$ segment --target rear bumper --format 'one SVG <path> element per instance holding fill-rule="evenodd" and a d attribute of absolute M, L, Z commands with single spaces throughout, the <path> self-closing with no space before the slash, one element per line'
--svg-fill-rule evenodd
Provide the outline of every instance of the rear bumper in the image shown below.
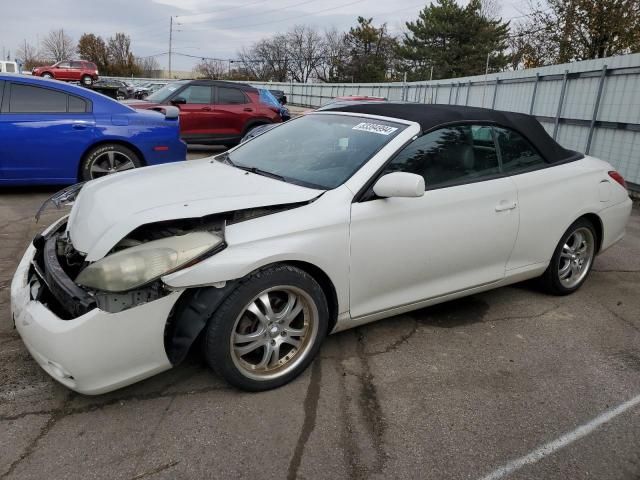
<path fill-rule="evenodd" d="M 71 389 L 84 394 L 100 394 L 125 386 L 172 367 L 164 348 L 164 329 L 168 317 L 181 292 L 174 292 L 157 300 L 116 313 L 110 313 L 94 308 L 82 315 L 65 321 L 49 309 L 46 304 L 32 298 L 32 288 L 34 273 L 32 265 L 37 249 L 31 244 L 20 262 L 11 284 L 11 312 L 17 329 L 30 353 L 40 366 L 56 380 Z"/>
<path fill-rule="evenodd" d="M 601 253 L 616 243 L 624 237 L 627 225 L 632 209 L 632 200 L 629 198 L 622 202 L 604 209 L 598 213 L 603 223 L 603 238 L 600 250 Z"/>

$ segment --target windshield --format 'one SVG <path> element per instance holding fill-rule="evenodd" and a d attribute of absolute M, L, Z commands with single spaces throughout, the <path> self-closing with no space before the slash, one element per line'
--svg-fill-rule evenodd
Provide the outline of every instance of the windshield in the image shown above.
<path fill-rule="evenodd" d="M 146 100 L 153 102 L 160 103 L 165 102 L 173 93 L 184 85 L 187 81 L 178 81 L 176 82 L 172 82 L 166 85 L 147 97 L 146 96 Z"/>
<path fill-rule="evenodd" d="M 381 148 L 407 127 L 403 124 L 376 119 L 334 114 L 311 114 L 287 122 L 241 145 L 223 157 L 239 168 L 255 169 L 257 173 L 264 173 L 279 177 L 288 182 L 319 189 L 332 189 L 345 182 Z"/>

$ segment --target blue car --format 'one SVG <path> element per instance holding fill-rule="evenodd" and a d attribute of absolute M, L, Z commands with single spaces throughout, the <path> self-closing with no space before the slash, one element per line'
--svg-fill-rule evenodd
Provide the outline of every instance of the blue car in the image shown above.
<path fill-rule="evenodd" d="M 135 110 L 103 95 L 82 87 L 42 78 L 0 73 L 0 186 L 38 184 L 70 184 L 137 167 L 186 160 L 186 145 L 180 138 L 178 111 L 175 107 L 165 107 L 163 111 Z"/>

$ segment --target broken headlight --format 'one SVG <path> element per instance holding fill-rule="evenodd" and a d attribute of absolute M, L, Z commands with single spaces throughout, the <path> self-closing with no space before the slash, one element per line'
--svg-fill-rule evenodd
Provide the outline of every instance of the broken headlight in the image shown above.
<path fill-rule="evenodd" d="M 88 266 L 80 272 L 76 279 L 76 283 L 94 289 L 112 292 L 122 292 L 136 288 L 167 274 L 193 263 L 221 245 L 223 241 L 221 237 L 209 232 L 200 231 L 179 236 L 175 236 L 149 242 L 114 253 Z"/>

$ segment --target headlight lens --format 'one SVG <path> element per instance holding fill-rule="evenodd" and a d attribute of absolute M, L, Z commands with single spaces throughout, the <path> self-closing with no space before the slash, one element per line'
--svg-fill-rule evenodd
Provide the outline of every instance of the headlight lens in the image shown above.
<path fill-rule="evenodd" d="M 110 255 L 86 267 L 76 278 L 76 283 L 91 288 L 112 292 L 120 292 L 133 289 L 180 268 L 222 244 L 222 238 L 209 232 L 193 232 L 180 236 L 176 236 L 148 242 Z"/>

